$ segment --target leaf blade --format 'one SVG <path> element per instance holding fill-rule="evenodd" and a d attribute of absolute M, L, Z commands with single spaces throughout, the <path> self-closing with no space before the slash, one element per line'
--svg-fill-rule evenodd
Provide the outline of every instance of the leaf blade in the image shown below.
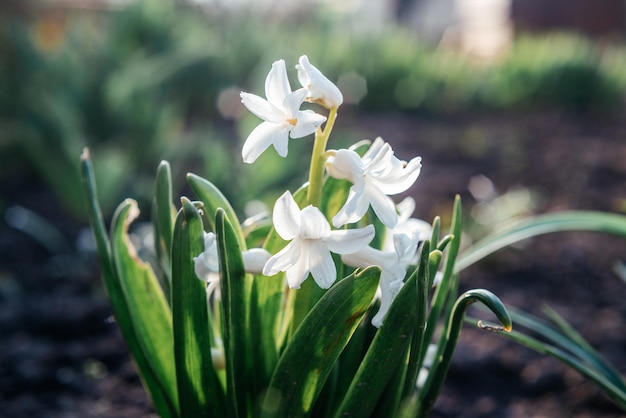
<path fill-rule="evenodd" d="M 174 356 L 176 368 L 177 385 L 181 417 L 203 416 L 208 413 L 212 416 L 224 416 L 225 410 L 224 392 L 212 362 L 210 328 L 205 285 L 195 276 L 193 256 L 204 252 L 203 229 L 201 217 L 194 205 L 187 198 L 182 198 L 182 207 L 177 216 L 172 239 L 172 301 Z"/>
<path fill-rule="evenodd" d="M 301 324 L 280 358 L 273 375 L 263 408 L 263 417 L 282 416 L 304 417 L 310 413 L 316 398 L 319 394 L 334 364 L 365 313 L 375 294 L 380 274 L 379 269 L 374 267 L 349 276 L 336 284 L 321 298 Z M 311 335 L 317 335 L 316 339 L 311 340 Z M 301 360 L 307 358 L 306 364 Z"/>

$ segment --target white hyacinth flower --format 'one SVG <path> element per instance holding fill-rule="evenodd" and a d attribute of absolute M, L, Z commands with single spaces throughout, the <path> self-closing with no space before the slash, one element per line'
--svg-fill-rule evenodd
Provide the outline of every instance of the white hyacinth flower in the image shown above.
<path fill-rule="evenodd" d="M 393 237 L 394 248 L 390 251 L 378 250 L 368 246 L 357 252 L 352 254 L 342 255 L 342 262 L 353 267 L 363 268 L 374 265 L 381 267 L 381 274 L 377 296 L 382 301 L 378 311 L 371 321 L 372 325 L 378 327 L 382 326 L 384 320 L 393 301 L 399 292 L 403 285 L 407 270 L 417 251 L 419 241 L 415 235 L 411 236 L 404 234 L 395 234 Z"/>
<path fill-rule="evenodd" d="M 298 206 L 290 192 L 287 191 L 276 201 L 273 214 L 273 223 L 278 234 L 284 239 L 290 241 L 288 245 L 268 260 L 264 267 L 263 274 L 269 276 L 285 271 L 287 282 L 290 288 L 299 288 L 310 273 L 317 284 L 322 288 L 327 289 L 336 281 L 336 268 L 330 253 L 346 254 L 358 251 L 365 247 L 373 238 L 375 234 L 373 225 L 358 229 L 331 230 L 330 225 L 318 208 L 310 205 L 301 210 Z"/>
<path fill-rule="evenodd" d="M 265 89 L 266 99 L 253 94 L 242 92 L 241 99 L 246 108 L 264 121 L 249 134 L 244 144 L 242 151 L 243 160 L 247 163 L 253 163 L 271 144 L 282 158 L 288 154 L 288 138 L 300 138 L 311 134 L 326 121 L 326 117 L 309 110 L 300 111 L 300 107 L 306 98 L 308 90 L 303 88 L 292 92 L 288 79 L 284 59 L 274 62 L 265 82 Z"/>
<path fill-rule="evenodd" d="M 395 227 L 391 229 L 386 229 L 385 236 L 382 246 L 383 250 L 393 250 L 394 246 L 393 240 L 394 235 L 402 233 L 415 238 L 420 242 L 430 239 L 432 234 L 432 225 L 429 223 L 423 220 L 411 217 L 415 209 L 415 200 L 411 197 L 407 197 L 396 205 L 398 216 L 398 221 Z"/>
<path fill-rule="evenodd" d="M 390 145 L 378 137 L 362 158 L 355 151 L 348 149 L 342 149 L 330 153 L 327 162 L 327 171 L 330 176 L 339 179 L 346 179 L 353 183 L 345 204 L 333 218 L 333 225 L 337 227 L 350 223 L 356 222 L 363 217 L 370 205 L 383 224 L 389 228 L 394 228 L 398 221 L 398 216 L 394 202 L 388 196 L 404 192 L 413 185 L 421 171 L 421 157 L 415 157 L 409 162 L 402 161 L 395 157 Z"/>
<path fill-rule="evenodd" d="M 204 251 L 198 256 L 193 258 L 195 275 L 201 280 L 207 283 L 207 295 L 211 295 L 218 287 L 220 278 L 219 271 L 219 259 L 215 233 L 210 232 L 204 232 Z M 242 256 L 245 272 L 253 274 L 261 274 L 264 265 L 271 255 L 268 251 L 260 248 L 254 248 L 242 252 Z"/>
<path fill-rule="evenodd" d="M 336 85 L 329 80 L 321 71 L 311 64 L 307 56 L 304 55 L 299 58 L 299 63 L 296 67 L 298 74 L 298 78 L 301 85 L 308 90 L 306 100 L 311 102 L 320 104 L 328 109 L 337 108 L 343 103 L 343 95 Z"/>

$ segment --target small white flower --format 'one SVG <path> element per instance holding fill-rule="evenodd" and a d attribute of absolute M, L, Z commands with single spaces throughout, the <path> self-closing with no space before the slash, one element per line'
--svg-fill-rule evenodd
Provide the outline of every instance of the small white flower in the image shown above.
<path fill-rule="evenodd" d="M 204 251 L 198 256 L 193 258 L 195 275 L 201 280 L 207 283 L 207 296 L 209 296 L 218 289 L 220 277 L 219 271 L 219 259 L 216 241 L 216 235 L 211 232 L 204 232 Z M 242 255 L 245 271 L 252 274 L 261 274 L 263 267 L 271 255 L 268 251 L 260 248 L 254 248 L 242 252 Z"/>
<path fill-rule="evenodd" d="M 288 138 L 300 138 L 312 134 L 327 118 L 310 110 L 301 111 L 300 107 L 307 95 L 307 89 L 299 89 L 292 93 L 287 75 L 284 59 L 274 62 L 265 82 L 265 92 L 267 100 L 253 94 L 242 92 L 241 96 L 242 102 L 249 110 L 264 121 L 251 132 L 244 144 L 241 155 L 246 163 L 252 163 L 272 144 L 280 156 L 285 157 L 288 151 Z"/>
<path fill-rule="evenodd" d="M 407 270 L 416 253 L 419 242 L 415 236 L 409 236 L 405 234 L 395 234 L 393 237 L 394 249 L 390 251 L 383 251 L 375 249 L 369 246 L 353 254 L 342 255 L 342 259 L 345 264 L 355 267 L 362 268 L 373 265 L 378 265 L 381 269 L 381 275 L 379 285 L 379 291 L 377 294 L 381 301 L 380 309 L 372 319 L 372 325 L 379 327 L 381 326 L 393 301 L 403 285 Z"/>
<path fill-rule="evenodd" d="M 421 157 L 416 157 L 407 163 L 396 158 L 389 144 L 385 142 L 379 137 L 372 144 L 362 158 L 354 150 L 344 149 L 336 151 L 329 156 L 327 162 L 327 171 L 329 175 L 338 179 L 346 179 L 353 183 L 346 202 L 332 220 L 335 227 L 355 222 L 361 219 L 370 205 L 383 224 L 389 228 L 394 228 L 399 220 L 394 203 L 388 196 L 403 192 L 413 185 L 421 170 Z"/>
<path fill-rule="evenodd" d="M 298 78 L 301 85 L 308 90 L 308 92 L 306 100 L 312 102 L 320 104 L 329 109 L 338 108 L 343 102 L 343 95 L 336 85 L 333 83 L 314 66 L 309 61 L 308 56 L 304 55 L 299 58 L 299 63 L 296 67 L 298 74 Z"/>
<path fill-rule="evenodd" d="M 291 242 L 280 251 L 269 259 L 264 268 L 263 274 L 269 276 L 276 274 L 281 271 L 286 272 L 286 277 L 288 284 L 291 288 L 299 288 L 310 273 L 320 288 L 328 289 L 336 280 L 336 268 L 330 253 L 346 254 L 358 251 L 366 246 L 373 238 L 375 234 L 373 225 L 358 229 L 331 230 L 330 225 L 318 208 L 310 205 L 300 210 L 292 195 L 287 191 L 276 201 L 273 214 L 274 226 L 277 232 L 282 238 Z"/>
<path fill-rule="evenodd" d="M 415 200 L 411 197 L 407 197 L 399 203 L 396 206 L 398 213 L 398 221 L 395 227 L 386 231 L 382 247 L 383 250 L 393 250 L 394 246 L 393 239 L 394 235 L 402 233 L 415 238 L 420 242 L 430 239 L 432 234 L 432 225 L 429 223 L 423 220 L 411 217 L 415 209 Z"/>
<path fill-rule="evenodd" d="M 194 270 L 197 277 L 201 280 L 207 283 L 207 295 L 212 294 L 219 285 L 219 259 L 217 250 L 216 237 L 214 233 L 210 233 L 204 232 L 204 251 L 198 256 L 193 258 L 194 264 Z"/>

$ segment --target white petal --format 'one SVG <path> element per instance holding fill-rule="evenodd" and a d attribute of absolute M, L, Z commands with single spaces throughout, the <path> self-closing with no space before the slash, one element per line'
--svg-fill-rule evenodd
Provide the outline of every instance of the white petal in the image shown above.
<path fill-rule="evenodd" d="M 198 279 L 208 283 L 215 280 L 217 274 L 217 278 L 220 278 L 218 274 L 208 266 L 201 254 L 201 256 L 193 257 L 194 265 L 194 271 Z"/>
<path fill-rule="evenodd" d="M 283 123 L 285 119 L 285 112 L 278 108 L 259 96 L 249 93 L 241 92 L 240 95 L 242 102 L 246 108 L 258 117 L 266 121 L 277 123 Z"/>
<path fill-rule="evenodd" d="M 381 188 L 387 195 L 391 195 L 404 192 L 414 184 L 421 171 L 421 157 L 415 157 L 401 170 L 387 177 L 383 177 L 376 179 L 381 184 Z"/>
<path fill-rule="evenodd" d="M 214 233 L 210 232 L 203 232 L 204 246 L 204 252 L 200 256 L 203 260 L 207 267 L 209 269 L 214 272 L 219 272 L 219 258 L 217 248 L 216 237 Z"/>
<path fill-rule="evenodd" d="M 307 58 L 305 54 L 304 56 L 300 57 L 299 62 L 300 63 L 295 66 L 296 67 L 298 79 L 302 87 L 307 88 L 311 84 L 311 80 L 308 73 L 305 68 L 303 64 L 303 59 L 304 57 L 308 63 L 308 56 Z"/>
<path fill-rule="evenodd" d="M 299 257 L 286 270 L 286 277 L 288 285 L 291 288 L 298 289 L 307 278 L 310 272 L 309 263 L 309 252 L 310 242 L 298 240 L 297 243 L 299 251 Z"/>
<path fill-rule="evenodd" d="M 364 163 L 368 163 L 372 161 L 379 153 L 384 145 L 385 145 L 385 141 L 380 137 L 377 137 L 367 150 L 363 157 L 363 161 Z"/>
<path fill-rule="evenodd" d="M 273 221 L 274 227 L 279 235 L 286 240 L 290 240 L 300 234 L 301 224 L 301 212 L 291 193 L 288 191 L 279 197 L 274 206 L 273 215 Z"/>
<path fill-rule="evenodd" d="M 370 203 L 362 189 L 362 185 L 354 185 L 350 188 L 348 197 L 344 205 L 332 219 L 333 224 L 335 227 L 339 227 L 349 223 L 353 223 L 359 221 L 364 215 L 366 213 Z"/>
<path fill-rule="evenodd" d="M 305 89 L 299 89 L 287 95 L 284 99 L 282 105 L 286 112 L 288 118 L 292 118 L 296 117 L 305 98 L 307 93 Z"/>
<path fill-rule="evenodd" d="M 289 134 L 293 138 L 300 138 L 314 133 L 318 127 L 319 127 L 326 121 L 326 117 L 309 110 L 298 112 L 297 117 L 297 122 Z"/>
<path fill-rule="evenodd" d="M 390 278 L 383 274 L 380 281 L 381 297 L 381 304 L 379 310 L 373 318 L 371 322 L 373 326 L 379 327 L 383 325 L 383 322 L 393 301 L 401 289 L 404 283 L 400 280 L 390 281 Z"/>
<path fill-rule="evenodd" d="M 323 242 L 313 242 L 309 249 L 308 257 L 309 259 L 309 267 L 312 277 L 321 289 L 329 289 L 336 279 L 336 268 L 329 250 Z"/>
<path fill-rule="evenodd" d="M 267 261 L 263 269 L 263 275 L 270 276 L 274 275 L 281 271 L 286 271 L 294 265 L 299 262 L 301 254 L 301 248 L 299 240 L 294 240 Z"/>
<path fill-rule="evenodd" d="M 299 65 L 296 65 L 299 80 L 302 86 L 308 88 L 310 92 L 310 99 L 323 105 L 330 109 L 338 107 L 343 103 L 343 97 L 340 90 L 325 76 L 314 66 L 310 63 L 307 56 L 305 54 L 299 58 Z"/>
<path fill-rule="evenodd" d="M 416 236 L 409 236 L 405 234 L 394 234 L 393 238 L 394 242 L 395 251 L 397 258 L 397 265 L 404 270 L 407 266 L 413 259 L 417 251 L 418 241 Z M 404 277 L 400 277 L 401 279 Z"/>
<path fill-rule="evenodd" d="M 347 254 L 354 253 L 366 247 L 371 242 L 375 235 L 375 230 L 372 224 L 365 227 L 356 229 L 335 230 L 330 232 L 329 236 L 324 241 L 328 247 L 329 250 L 338 254 Z"/>
<path fill-rule="evenodd" d="M 386 253 L 368 246 L 367 246 L 362 249 L 354 253 L 341 255 L 341 258 L 344 263 L 350 266 L 360 268 L 365 268 L 371 266 L 378 266 L 382 268 L 393 262 L 395 259 L 394 254 L 390 252 Z"/>
<path fill-rule="evenodd" d="M 387 143 L 381 143 L 377 140 L 381 139 L 378 137 L 362 158 L 365 167 L 365 171 L 374 170 L 381 170 L 389 169 L 389 163 L 393 156 L 393 152 L 390 145 Z"/>
<path fill-rule="evenodd" d="M 432 232 L 432 225 L 429 223 L 423 220 L 415 218 L 411 218 L 397 225 L 396 228 L 398 232 L 405 233 L 412 236 L 415 236 L 418 241 L 424 241 L 431 238 Z"/>
<path fill-rule="evenodd" d="M 242 156 L 245 163 L 253 163 L 269 146 L 273 144 L 281 156 L 286 156 L 286 142 L 288 141 L 288 131 L 287 127 L 269 122 L 264 122 L 259 125 L 250 133 L 243 146 L 242 151 Z M 283 152 L 285 155 L 281 155 Z"/>
<path fill-rule="evenodd" d="M 310 205 L 301 210 L 301 216 L 300 237 L 303 239 L 311 239 L 315 240 L 319 239 L 323 239 L 329 236 L 330 232 L 330 225 L 320 210 L 316 207 Z"/>
<path fill-rule="evenodd" d="M 271 255 L 267 250 L 260 248 L 255 248 L 242 252 L 242 256 L 245 269 L 246 272 L 253 274 L 261 274 L 266 263 L 271 256 Z"/>
<path fill-rule="evenodd" d="M 394 228 L 398 222 L 398 217 L 395 206 L 392 200 L 381 191 L 374 187 L 368 187 L 366 191 L 370 204 L 375 213 L 382 223 L 389 228 Z"/>
<path fill-rule="evenodd" d="M 352 150 L 340 149 L 332 156 L 327 159 L 327 171 L 330 176 L 339 179 L 346 179 L 354 182 L 355 180 L 363 175 L 364 171 L 362 160 L 358 154 Z"/>
<path fill-rule="evenodd" d="M 410 219 L 411 215 L 414 213 L 416 204 L 414 199 L 410 196 L 406 196 L 401 202 L 396 205 L 399 215 L 399 220 L 404 221 Z"/>
<path fill-rule="evenodd" d="M 276 106 L 283 106 L 283 103 L 287 95 L 291 93 L 291 89 L 289 83 L 284 60 L 278 60 L 272 64 L 272 67 L 266 78 L 265 85 L 265 90 L 266 96 L 269 102 Z"/>

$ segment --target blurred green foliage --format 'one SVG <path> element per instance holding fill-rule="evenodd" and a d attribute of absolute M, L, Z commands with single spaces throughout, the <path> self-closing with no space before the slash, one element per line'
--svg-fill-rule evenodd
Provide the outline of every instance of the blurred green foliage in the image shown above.
<path fill-rule="evenodd" d="M 167 159 L 182 171 L 194 170 L 211 179 L 239 209 L 250 197 L 302 182 L 289 177 L 294 167 L 304 163 L 300 157 L 307 141 L 294 141 L 289 160 L 281 160 L 265 155 L 253 169 L 244 166 L 239 155 L 240 144 L 259 120 L 246 113 L 242 116 L 237 92 L 241 89 L 261 94 L 265 75 L 274 59 L 284 58 L 291 69 L 300 54 L 305 54 L 333 80 L 354 72 L 367 82 L 367 94 L 359 104 L 359 111 L 411 111 L 445 115 L 480 110 L 557 106 L 579 110 L 609 109 L 622 101 L 626 87 L 626 48 L 620 44 L 603 47 L 575 35 L 519 36 L 509 53 L 492 63 L 478 62 L 459 53 L 422 42 L 405 29 L 396 26 L 374 31 L 356 30 L 342 17 L 335 16 L 322 9 L 294 15 L 261 15 L 251 12 L 204 11 L 168 1 L 143 1 L 122 9 L 94 12 L 35 9 L 23 15 L 1 14 L 0 24 L 0 179 L 20 170 L 33 170 L 51 186 L 66 208 L 77 216 L 83 213 L 78 161 L 83 146 L 91 149 L 100 184 L 100 198 L 106 213 L 123 195 L 146 201 L 152 193 L 151 179 L 160 159 Z M 183 188 L 184 175 L 174 172 L 175 187 Z"/>

